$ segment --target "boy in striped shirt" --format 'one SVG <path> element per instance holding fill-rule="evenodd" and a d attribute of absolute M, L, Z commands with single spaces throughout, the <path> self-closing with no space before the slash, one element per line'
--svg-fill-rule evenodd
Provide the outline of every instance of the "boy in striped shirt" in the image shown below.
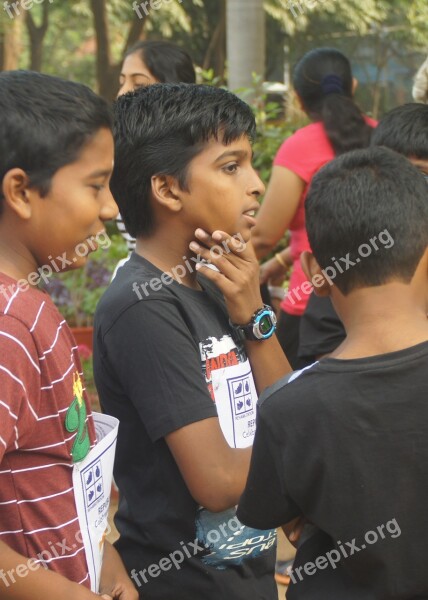
<path fill-rule="evenodd" d="M 54 264 L 62 270 L 82 267 L 104 232 L 104 222 L 115 217 L 117 209 L 108 187 L 113 161 L 113 147 L 110 112 L 107 104 L 84 86 L 40 74 L 20 71 L 0 74 L 0 306 L 0 598 L 6 600 L 58 599 L 89 600 L 100 596 L 90 591 L 88 563 L 78 517 L 73 484 L 73 470 L 98 442 L 82 378 L 82 371 L 75 342 L 67 325 L 50 299 L 38 286 Z M 100 591 L 106 599 L 135 600 L 136 594 L 117 554 L 109 544 L 105 544 Z"/>

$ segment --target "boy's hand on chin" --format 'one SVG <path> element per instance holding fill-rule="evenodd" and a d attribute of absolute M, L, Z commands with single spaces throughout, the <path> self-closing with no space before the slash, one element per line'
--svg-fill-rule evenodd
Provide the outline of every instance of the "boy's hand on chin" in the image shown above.
<path fill-rule="evenodd" d="M 247 324 L 256 310 L 264 306 L 260 295 L 259 278 L 259 265 L 251 241 L 247 241 L 240 235 L 232 236 L 222 231 L 215 231 L 211 235 L 198 228 L 195 232 L 195 240 L 191 242 L 190 249 L 218 268 L 217 272 L 201 264 L 197 265 L 198 270 L 215 284 L 220 289 L 224 296 L 231 321 L 235 324 Z"/>

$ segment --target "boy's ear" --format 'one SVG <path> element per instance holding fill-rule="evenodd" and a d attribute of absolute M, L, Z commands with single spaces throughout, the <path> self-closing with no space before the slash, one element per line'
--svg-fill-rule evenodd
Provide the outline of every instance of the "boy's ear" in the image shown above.
<path fill-rule="evenodd" d="M 359 83 L 359 81 L 354 77 L 353 76 L 352 83 L 352 96 L 354 96 L 358 87 Z"/>
<path fill-rule="evenodd" d="M 29 180 L 27 174 L 22 169 L 14 168 L 7 172 L 3 179 L 2 188 L 4 203 L 6 205 L 21 219 L 28 220 L 31 216 L 31 195 L 38 192 L 29 188 Z"/>
<path fill-rule="evenodd" d="M 325 276 L 320 266 L 312 253 L 308 251 L 303 251 L 300 258 L 302 268 L 308 280 L 313 284 L 314 292 L 317 296 L 324 297 L 330 296 L 331 292 L 331 286 Z"/>
<path fill-rule="evenodd" d="M 151 187 L 154 200 L 166 208 L 174 212 L 178 212 L 182 209 L 182 204 L 180 196 L 180 189 L 175 178 L 165 175 L 154 175 L 151 180 Z"/>

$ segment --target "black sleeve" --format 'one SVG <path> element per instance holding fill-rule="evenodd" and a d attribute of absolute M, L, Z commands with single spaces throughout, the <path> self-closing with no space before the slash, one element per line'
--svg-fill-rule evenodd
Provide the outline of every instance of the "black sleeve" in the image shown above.
<path fill-rule="evenodd" d="M 275 442 L 272 431 L 263 415 L 264 406 L 258 410 L 257 425 L 248 480 L 237 510 L 237 515 L 240 521 L 246 525 L 259 529 L 275 528 L 287 523 L 301 514 L 297 506 L 289 496 L 284 485 L 284 475 L 281 463 L 281 447 Z"/>
<path fill-rule="evenodd" d="M 174 431 L 192 423 L 217 415 L 216 407 L 209 393 L 202 371 L 200 352 L 197 341 L 192 336 L 181 314 L 178 306 L 168 301 L 157 300 L 136 303 L 125 311 L 108 331 L 101 342 L 101 352 L 105 370 L 112 373 L 113 378 L 136 408 L 151 440 L 155 441 Z"/>

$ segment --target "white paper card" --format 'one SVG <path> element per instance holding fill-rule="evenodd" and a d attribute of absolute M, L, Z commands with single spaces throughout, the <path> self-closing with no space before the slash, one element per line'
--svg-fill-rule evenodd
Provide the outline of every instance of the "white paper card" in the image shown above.
<path fill-rule="evenodd" d="M 250 364 L 247 359 L 245 362 L 212 371 L 212 381 L 214 396 L 220 423 L 223 433 L 230 447 L 239 448 L 245 448 L 253 445 L 256 425 L 256 416 L 257 394 Z"/>
<path fill-rule="evenodd" d="M 97 443 L 84 460 L 74 465 L 73 476 L 74 493 L 82 540 L 85 550 L 91 584 L 91 590 L 97 594 L 99 590 L 105 535 L 108 530 L 108 518 L 115 452 L 119 421 L 113 417 L 97 413 L 93 413 L 97 438 Z"/>

